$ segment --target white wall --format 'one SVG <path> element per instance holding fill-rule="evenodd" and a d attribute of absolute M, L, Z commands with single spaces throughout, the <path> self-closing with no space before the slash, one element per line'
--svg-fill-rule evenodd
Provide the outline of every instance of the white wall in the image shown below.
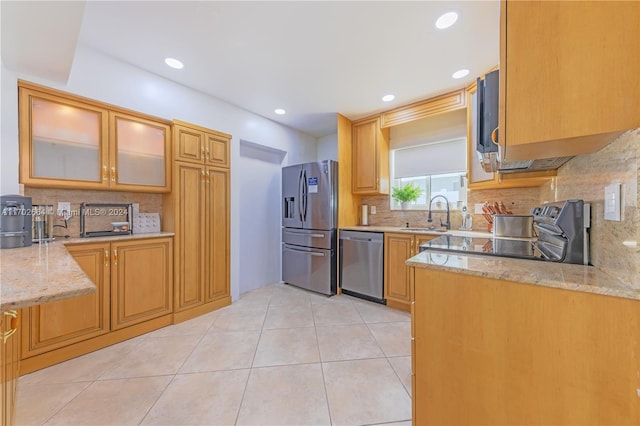
<path fill-rule="evenodd" d="M 280 249 L 279 241 L 275 242 L 264 236 L 260 238 L 243 238 L 240 231 L 243 226 L 260 219 L 255 213 L 280 216 L 273 206 L 256 205 L 254 209 L 240 209 L 252 195 L 241 192 L 240 184 L 246 174 L 253 174 L 252 178 L 270 182 L 281 174 L 279 168 L 255 168 L 254 160 L 240 157 L 239 140 L 243 139 L 287 152 L 282 165 L 298 163 L 316 160 L 317 151 L 315 138 L 278 124 L 214 98 L 116 60 L 83 46 L 78 46 L 72 70 L 67 85 L 56 84 L 26 75 L 15 75 L 2 69 L 2 157 L 0 161 L 3 193 L 17 192 L 17 112 L 16 77 L 100 101 L 167 119 L 179 119 L 233 135 L 231 154 L 232 171 L 231 176 L 231 279 L 232 296 L 235 301 L 240 293 L 239 279 L 240 259 L 244 267 L 251 267 L 251 258 L 261 253 Z M 280 191 L 272 194 L 273 199 L 279 199 Z M 280 188 L 270 184 L 269 192 Z"/>
<path fill-rule="evenodd" d="M 327 160 L 331 160 L 338 161 L 337 140 L 337 132 L 336 134 L 332 134 L 319 138 L 317 144 L 317 161 Z"/>
<path fill-rule="evenodd" d="M 1 88 L 0 93 L 1 97 L 0 128 L 0 194 L 19 194 L 18 175 L 18 123 L 17 94 L 16 75 L 2 64 L 0 70 Z"/>

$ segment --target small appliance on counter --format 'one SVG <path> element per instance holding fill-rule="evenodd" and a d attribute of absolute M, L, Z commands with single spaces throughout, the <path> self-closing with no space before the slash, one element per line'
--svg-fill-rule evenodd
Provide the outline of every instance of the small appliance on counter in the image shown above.
<path fill-rule="evenodd" d="M 54 210 L 52 205 L 38 205 L 34 204 L 32 211 L 32 219 L 33 223 L 32 232 L 32 241 L 40 243 L 54 241 L 53 232 Z"/>
<path fill-rule="evenodd" d="M 127 204 L 81 203 L 80 208 L 80 236 L 84 238 L 90 237 L 107 236 L 119 236 L 132 234 L 133 207 L 131 203 Z"/>
<path fill-rule="evenodd" d="M 533 237 L 533 215 L 498 214 L 493 214 L 493 227 L 492 232 L 495 237 L 512 237 L 529 238 Z"/>
<path fill-rule="evenodd" d="M 32 245 L 32 198 L 18 195 L 4 195 L 0 197 L 0 249 L 26 247 Z"/>

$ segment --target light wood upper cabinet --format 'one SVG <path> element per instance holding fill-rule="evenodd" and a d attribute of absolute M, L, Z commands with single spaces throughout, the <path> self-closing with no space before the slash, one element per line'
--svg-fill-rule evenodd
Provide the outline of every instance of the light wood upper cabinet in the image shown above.
<path fill-rule="evenodd" d="M 160 123 L 128 114 L 110 112 L 110 188 L 121 190 L 138 190 L 148 192 L 157 192 L 158 188 L 171 189 L 170 150 L 171 133 L 169 124 Z"/>
<path fill-rule="evenodd" d="M 174 141 L 175 139 L 174 154 L 176 160 L 221 167 L 230 167 L 230 147 L 231 135 L 215 131 L 191 124 L 175 120 L 174 123 Z"/>
<path fill-rule="evenodd" d="M 20 182 L 28 186 L 56 188 L 89 189 L 108 189 L 147 192 L 168 192 L 171 188 L 170 161 L 171 134 L 169 122 L 88 99 L 25 82 L 19 81 L 19 120 Z"/>
<path fill-rule="evenodd" d="M 144 240 L 132 240 L 111 243 L 112 254 L 111 269 L 112 278 L 111 283 L 111 329 L 115 330 L 171 313 L 173 308 L 173 238 L 159 238 Z"/>
<path fill-rule="evenodd" d="M 30 307 L 23 310 L 24 322 L 22 344 L 22 358 L 27 358 L 110 332 L 110 243 L 104 243 L 67 246 L 68 250 L 82 269 L 97 287 L 95 293 Z"/>
<path fill-rule="evenodd" d="M 535 187 L 543 185 L 550 182 L 557 174 L 556 170 L 529 172 L 508 173 L 504 174 L 484 171 L 476 154 L 477 150 L 477 107 L 478 105 L 476 95 L 478 85 L 474 82 L 466 88 L 467 98 L 467 140 L 468 168 L 467 172 L 468 180 L 468 188 L 471 190 L 498 189 L 528 187 Z"/>
<path fill-rule="evenodd" d="M 358 194 L 389 194 L 389 128 L 381 129 L 380 124 L 380 117 L 376 117 L 358 121 L 353 123 L 352 152 L 352 192 Z"/>
<path fill-rule="evenodd" d="M 623 2 L 506 1 L 501 2 L 501 34 L 499 139 L 504 151 L 505 161 L 513 161 L 564 156 L 595 152 L 624 131 L 638 127 L 640 123 L 640 37 L 639 1 Z"/>

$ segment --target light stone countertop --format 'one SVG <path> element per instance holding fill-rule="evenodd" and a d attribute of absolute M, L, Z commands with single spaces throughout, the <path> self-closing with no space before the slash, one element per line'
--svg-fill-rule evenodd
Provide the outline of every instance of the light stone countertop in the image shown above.
<path fill-rule="evenodd" d="M 640 300 L 640 292 L 619 280 L 592 266 L 559 263 L 536 260 L 517 259 L 495 256 L 471 255 L 431 250 L 426 250 L 407 260 L 406 265 L 419 268 L 433 269 L 501 280 L 517 282 L 575 291 Z"/>
<path fill-rule="evenodd" d="M 83 271 L 65 247 L 68 244 L 82 244 L 173 236 L 173 233 L 162 232 L 150 234 L 139 234 L 111 237 L 77 238 L 42 244 L 34 244 L 29 247 L 0 250 L 0 312 L 27 307 L 87 294 L 95 292 L 95 285 Z"/>

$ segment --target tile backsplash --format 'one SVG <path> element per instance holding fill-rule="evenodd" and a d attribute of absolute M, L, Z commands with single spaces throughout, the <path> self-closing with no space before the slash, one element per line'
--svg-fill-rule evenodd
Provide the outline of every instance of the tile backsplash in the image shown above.
<path fill-rule="evenodd" d="M 54 228 L 54 235 L 57 239 L 68 235 L 71 237 L 80 237 L 80 205 L 82 202 L 91 203 L 139 203 L 141 213 L 162 212 L 163 203 L 161 194 L 138 193 L 113 191 L 79 190 L 24 187 L 24 195 L 31 197 L 33 204 L 52 204 L 55 212 L 58 202 L 71 202 L 72 217 L 67 222 L 68 229 L 61 228 L 65 223 L 63 219 L 55 217 L 54 225 L 59 225 Z M 105 230 L 109 226 L 111 222 L 117 220 L 105 216 L 104 221 Z"/>
<path fill-rule="evenodd" d="M 555 200 L 574 199 L 582 199 L 591 204 L 591 226 L 590 233 L 591 263 L 600 269 L 618 278 L 634 289 L 640 290 L 640 251 L 637 246 L 640 235 L 640 224 L 638 208 L 639 189 L 640 128 L 626 133 L 596 153 L 575 157 L 559 169 L 556 181 Z M 604 187 L 614 182 L 621 184 L 622 204 L 620 222 L 604 221 Z"/>

